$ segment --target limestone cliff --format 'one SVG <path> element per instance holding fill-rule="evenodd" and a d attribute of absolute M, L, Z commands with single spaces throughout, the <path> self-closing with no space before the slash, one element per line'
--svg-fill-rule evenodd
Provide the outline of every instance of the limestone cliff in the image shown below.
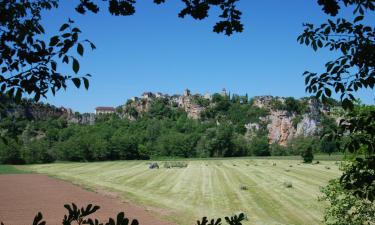
<path fill-rule="evenodd" d="M 290 112 L 286 110 L 282 110 L 274 109 L 275 100 L 285 104 L 286 98 L 267 96 L 259 96 L 253 98 L 253 105 L 262 108 L 266 108 L 270 109 L 269 115 L 262 119 L 268 122 L 267 126 L 269 143 L 276 143 L 282 145 L 286 145 L 288 141 L 295 137 L 300 136 L 307 136 L 314 135 L 318 133 L 320 128 L 320 122 L 321 114 L 326 114 L 330 110 L 324 106 L 318 101 L 314 99 L 308 99 L 305 101 L 306 105 L 306 110 L 303 114 L 299 114 L 295 112 Z M 247 124 L 248 135 L 254 132 L 254 128 L 259 130 L 259 126 L 256 124 Z"/>

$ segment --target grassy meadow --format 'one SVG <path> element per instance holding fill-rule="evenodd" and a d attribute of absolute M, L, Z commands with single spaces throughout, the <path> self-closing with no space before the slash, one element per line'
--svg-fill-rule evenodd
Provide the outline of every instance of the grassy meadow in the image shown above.
<path fill-rule="evenodd" d="M 60 163 L 25 166 L 29 170 L 50 175 L 61 179 L 65 179 L 91 189 L 99 189 L 114 192 L 125 199 L 144 205 L 162 217 L 176 222 L 182 225 L 193 225 L 197 219 L 203 216 L 216 217 L 242 212 L 246 213 L 248 220 L 243 224 L 321 224 L 324 203 L 318 201 L 317 198 L 320 194 L 320 187 L 326 185 L 329 180 L 340 175 L 338 167 L 334 161 L 322 161 L 318 164 L 303 164 L 300 160 L 260 159 L 250 159 L 213 160 L 193 160 L 188 162 L 188 168 L 174 168 L 168 169 L 163 167 L 164 162 L 159 162 L 160 169 L 148 169 L 148 161 L 121 161 L 86 163 Z M 291 183 L 293 187 L 286 187 L 285 182 Z"/>

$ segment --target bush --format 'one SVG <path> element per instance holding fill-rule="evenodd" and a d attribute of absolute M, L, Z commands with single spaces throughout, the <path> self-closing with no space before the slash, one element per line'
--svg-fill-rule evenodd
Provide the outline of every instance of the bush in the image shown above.
<path fill-rule="evenodd" d="M 22 156 L 21 147 L 17 142 L 12 139 L 7 139 L 3 141 L 0 138 L 0 162 L 6 164 L 24 164 L 25 162 L 24 158 Z"/>
<path fill-rule="evenodd" d="M 270 154 L 273 156 L 284 156 L 288 155 L 288 151 L 287 147 L 280 145 L 276 143 L 274 143 L 270 145 Z"/>
<path fill-rule="evenodd" d="M 314 157 L 313 155 L 313 151 L 311 147 L 308 147 L 308 148 L 303 151 L 302 151 L 301 155 L 303 159 L 304 163 L 312 163 Z"/>
<path fill-rule="evenodd" d="M 26 163 L 51 163 L 55 161 L 56 160 L 56 156 L 53 151 L 49 147 L 47 142 L 43 140 L 34 140 L 30 142 L 26 144 L 25 144 L 22 150 L 23 154 L 23 157 Z"/>
<path fill-rule="evenodd" d="M 324 221 L 327 225 L 356 224 L 362 225 L 363 224 L 374 224 L 375 218 L 375 192 L 374 194 L 375 186 L 375 156 L 363 159 L 359 158 L 355 159 L 355 161 L 345 164 L 343 163 L 340 169 L 343 171 L 343 175 L 338 179 L 331 180 L 327 186 L 321 189 L 324 195 L 319 199 L 329 202 L 329 206 L 325 209 Z"/>
<path fill-rule="evenodd" d="M 330 202 L 330 206 L 325 209 L 324 218 L 325 224 L 329 225 L 356 224 L 360 225 L 365 224 L 372 224 L 375 220 L 375 204 L 367 199 L 362 199 L 356 196 L 351 192 L 344 189 L 340 183 L 338 179 L 329 181 L 329 185 L 321 189 L 324 195 L 318 199 Z"/>
<path fill-rule="evenodd" d="M 298 136 L 289 141 L 288 144 L 289 154 L 294 155 L 301 155 L 303 151 L 310 147 L 311 148 L 313 152 L 317 151 L 317 147 L 319 146 L 319 140 L 315 137 L 310 137 Z"/>
<path fill-rule="evenodd" d="M 268 138 L 265 136 L 260 136 L 262 137 L 256 136 L 250 142 L 250 148 L 254 156 L 270 156 L 269 146 L 268 142 Z"/>

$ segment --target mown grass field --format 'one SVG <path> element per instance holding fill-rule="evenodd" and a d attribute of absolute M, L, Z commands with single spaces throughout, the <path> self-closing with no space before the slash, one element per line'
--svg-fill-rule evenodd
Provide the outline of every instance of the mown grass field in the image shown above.
<path fill-rule="evenodd" d="M 324 203 L 318 201 L 320 187 L 326 185 L 329 180 L 340 175 L 338 168 L 334 161 L 323 161 L 316 165 L 304 164 L 299 160 L 259 159 L 232 159 L 230 160 L 199 160 L 189 161 L 188 168 L 175 168 L 169 169 L 163 168 L 163 162 L 159 162 L 160 169 L 148 169 L 147 161 L 124 161 L 89 163 L 60 163 L 26 166 L 31 170 L 74 182 L 93 189 L 103 189 L 117 193 L 125 199 L 131 200 L 137 203 L 155 208 L 162 209 L 164 217 L 183 225 L 195 225 L 195 220 L 203 216 L 216 217 L 242 212 L 246 213 L 248 220 L 243 224 L 320 224 L 323 217 Z M 290 181 L 294 187 L 288 188 L 282 184 Z M 241 185 L 246 186 L 248 190 L 240 190 Z"/>

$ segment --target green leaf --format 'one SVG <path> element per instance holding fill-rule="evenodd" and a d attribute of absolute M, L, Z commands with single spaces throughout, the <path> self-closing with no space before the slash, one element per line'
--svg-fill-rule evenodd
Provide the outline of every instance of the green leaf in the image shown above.
<path fill-rule="evenodd" d="M 325 94 L 327 97 L 331 97 L 331 90 L 329 88 L 325 88 Z"/>
<path fill-rule="evenodd" d="M 68 64 L 69 63 L 69 59 L 67 55 L 66 54 L 63 58 L 62 62 Z"/>
<path fill-rule="evenodd" d="M 361 16 L 357 16 L 354 20 L 354 24 L 355 23 L 359 21 L 363 20 L 364 16 L 363 15 L 359 15 Z"/>
<path fill-rule="evenodd" d="M 49 46 L 55 46 L 59 41 L 59 37 L 57 36 L 53 36 L 50 40 Z"/>
<path fill-rule="evenodd" d="M 83 56 L 84 50 L 83 46 L 81 45 L 83 44 L 78 43 L 77 48 L 77 53 L 82 56 Z"/>
<path fill-rule="evenodd" d="M 89 80 L 86 78 L 84 77 L 82 78 L 84 82 L 84 86 L 87 91 L 89 87 Z"/>
<path fill-rule="evenodd" d="M 72 80 L 74 84 L 77 88 L 79 88 L 81 84 L 81 82 L 79 78 L 72 78 Z"/>
<path fill-rule="evenodd" d="M 15 99 L 18 104 L 21 100 L 22 96 L 22 94 L 23 92 L 21 88 L 18 88 L 16 94 Z"/>
<path fill-rule="evenodd" d="M 54 61 L 52 61 L 50 62 L 52 70 L 56 71 L 57 67 L 57 63 Z"/>
<path fill-rule="evenodd" d="M 69 24 L 66 23 L 64 24 L 60 27 L 60 32 L 65 30 L 65 29 L 69 27 Z"/>
<path fill-rule="evenodd" d="M 74 72 L 77 74 L 80 68 L 80 67 L 79 63 L 77 59 L 73 58 L 73 62 L 72 67 Z"/>

